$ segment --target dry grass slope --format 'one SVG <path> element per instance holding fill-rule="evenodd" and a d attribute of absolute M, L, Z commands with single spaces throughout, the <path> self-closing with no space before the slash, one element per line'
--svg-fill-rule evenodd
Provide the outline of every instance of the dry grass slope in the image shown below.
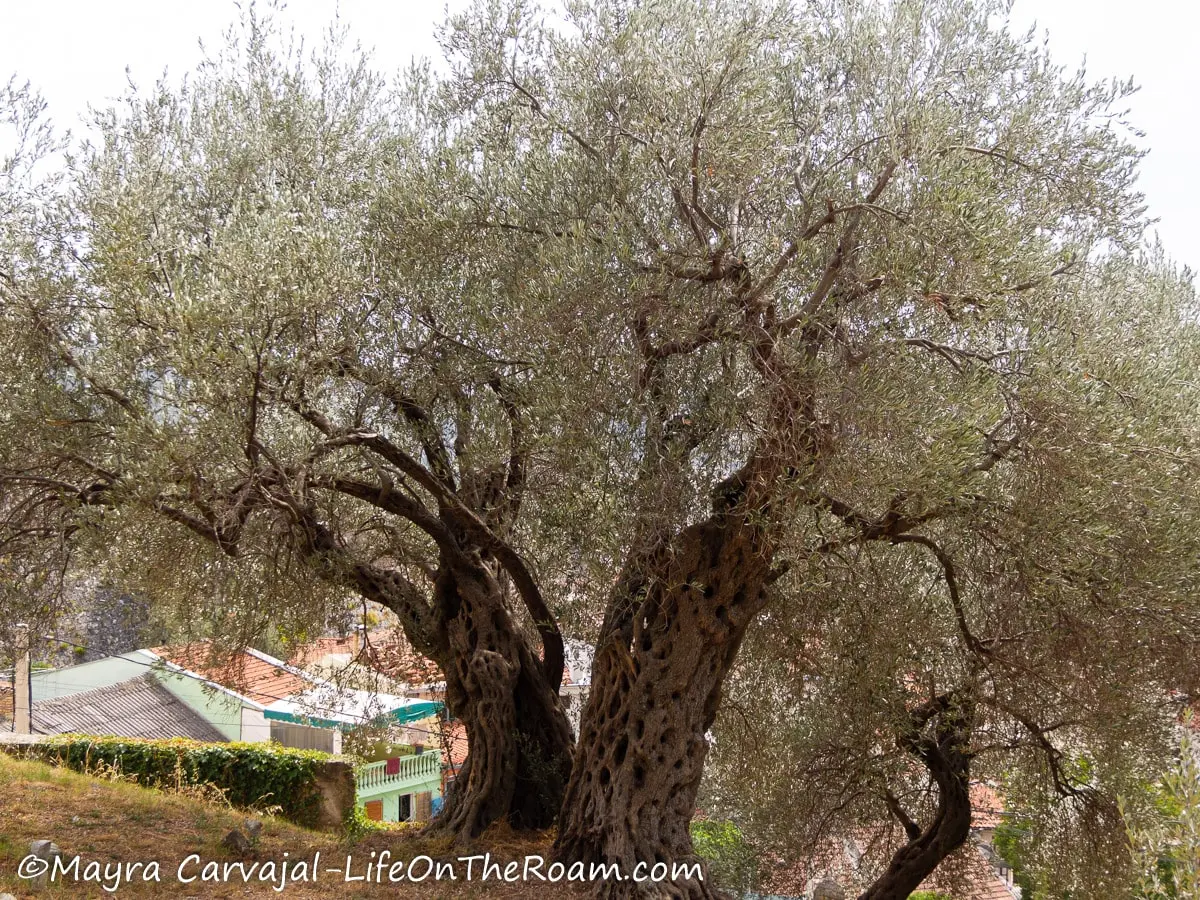
<path fill-rule="evenodd" d="M 478 897 L 513 898 L 530 896 L 552 900 L 585 897 L 583 890 L 561 885 L 450 881 L 371 886 L 344 883 L 340 875 L 323 873 L 316 884 L 291 883 L 279 894 L 267 883 L 243 883 L 239 875 L 224 884 L 178 884 L 175 873 L 181 861 L 195 852 L 205 861 L 232 862 L 237 858 L 220 844 L 225 835 L 244 821 L 247 813 L 208 801 L 142 788 L 136 785 L 86 776 L 40 763 L 16 760 L 0 752 L 0 893 L 9 892 L 20 898 L 32 896 L 29 883 L 18 878 L 15 870 L 34 839 L 52 839 L 67 856 L 80 855 L 84 863 L 94 860 L 101 864 L 160 861 L 161 883 L 143 883 L 137 874 L 133 882 L 121 885 L 117 897 L 234 898 L 254 897 L 325 898 L 332 896 L 401 897 L 423 900 Z M 395 859 L 408 860 L 421 853 L 440 859 L 488 851 L 499 861 L 522 859 L 527 854 L 549 855 L 549 835 L 533 840 L 495 828 L 467 851 L 424 839 L 413 829 L 370 832 L 353 841 L 343 836 L 310 831 L 265 815 L 262 837 L 245 862 L 308 858 L 320 850 L 322 865 L 340 866 L 352 853 L 357 874 L 374 853 L 389 850 Z M 75 885 L 54 884 L 35 895 L 40 898 L 111 897 L 95 882 Z"/>

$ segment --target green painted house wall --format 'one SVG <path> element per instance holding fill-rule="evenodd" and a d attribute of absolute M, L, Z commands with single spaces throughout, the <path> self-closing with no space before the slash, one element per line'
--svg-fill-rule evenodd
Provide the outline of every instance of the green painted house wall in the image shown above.
<path fill-rule="evenodd" d="M 244 704 L 236 698 L 224 692 L 206 688 L 205 683 L 194 678 L 164 670 L 156 671 L 156 677 L 170 692 L 213 726 L 229 741 L 243 740 L 242 729 L 242 712 Z"/>
<path fill-rule="evenodd" d="M 370 801 L 382 802 L 382 821 L 399 821 L 400 799 L 407 794 L 413 795 L 412 808 L 415 816 L 421 813 L 416 795 L 430 794 L 430 806 L 433 800 L 441 796 L 442 782 L 442 770 L 441 755 L 439 751 L 427 751 L 420 754 L 409 754 L 400 757 L 401 772 L 390 776 L 385 774 L 385 761 L 379 761 L 360 765 L 356 771 L 357 804 L 361 809 Z"/>
<path fill-rule="evenodd" d="M 120 683 L 147 673 L 152 662 L 150 657 L 136 651 L 117 657 L 110 657 L 61 669 L 33 671 L 31 680 L 32 702 L 59 698 Z"/>

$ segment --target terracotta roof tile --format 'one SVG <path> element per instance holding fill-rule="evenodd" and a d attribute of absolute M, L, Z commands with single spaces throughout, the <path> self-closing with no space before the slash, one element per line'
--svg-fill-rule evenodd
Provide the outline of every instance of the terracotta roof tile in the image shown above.
<path fill-rule="evenodd" d="M 993 828 L 1001 824 L 1005 810 L 1004 800 L 994 788 L 982 782 L 973 782 L 969 787 L 972 810 L 972 826 L 982 828 Z"/>
<path fill-rule="evenodd" d="M 451 767 L 456 770 L 464 763 L 468 754 L 468 741 L 465 726 L 461 721 L 456 720 L 449 723 L 444 731 L 443 743 L 448 746 L 442 747 L 443 764 Z"/>
<path fill-rule="evenodd" d="M 325 657 L 336 654 L 348 654 L 353 657 L 359 652 L 358 639 L 354 634 L 344 638 L 334 637 L 322 637 L 298 646 L 288 659 L 289 663 L 298 667 L 308 666 L 320 661 Z"/>
<path fill-rule="evenodd" d="M 438 665 L 415 650 L 399 629 L 382 638 L 371 638 L 363 654 L 364 662 L 378 672 L 396 681 L 411 685 L 427 685 L 445 682 L 445 676 Z"/>
<path fill-rule="evenodd" d="M 1008 887 L 1004 880 L 988 861 L 978 847 L 971 845 L 958 853 L 951 863 L 949 859 L 928 879 L 920 885 L 921 889 L 945 893 L 959 900 L 1015 900 L 1015 895 Z"/>
<path fill-rule="evenodd" d="M 285 664 L 256 651 L 246 650 L 230 655 L 217 649 L 208 640 L 181 646 L 153 648 L 152 652 L 166 660 L 264 705 L 302 692 L 312 687 L 312 680 L 292 670 Z"/>

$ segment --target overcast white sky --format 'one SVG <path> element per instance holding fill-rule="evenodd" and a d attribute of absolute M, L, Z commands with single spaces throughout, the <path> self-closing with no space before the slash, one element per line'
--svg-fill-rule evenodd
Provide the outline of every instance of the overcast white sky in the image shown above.
<path fill-rule="evenodd" d="M 1089 73 L 1096 77 L 1133 75 L 1143 89 L 1132 101 L 1132 121 L 1147 133 L 1145 144 L 1151 152 L 1143 164 L 1141 183 L 1162 239 L 1174 258 L 1200 269 L 1200 53 L 1194 40 L 1200 32 L 1200 3 L 1175 0 L 1016 0 L 1012 18 L 1022 29 L 1036 22 L 1040 31 L 1049 31 L 1051 50 L 1061 62 L 1074 66 L 1086 56 Z M 33 81 L 49 102 L 52 115 L 58 125 L 75 128 L 88 103 L 100 104 L 124 90 L 126 65 L 139 84 L 150 84 L 166 68 L 178 76 L 199 61 L 198 37 L 214 47 L 236 12 L 233 0 L 0 0 L 0 79 L 12 74 Z M 443 6 L 400 0 L 293 0 L 288 9 L 299 31 L 316 39 L 337 12 L 385 70 L 399 68 L 415 55 L 434 55 L 433 26 L 442 16 Z"/>

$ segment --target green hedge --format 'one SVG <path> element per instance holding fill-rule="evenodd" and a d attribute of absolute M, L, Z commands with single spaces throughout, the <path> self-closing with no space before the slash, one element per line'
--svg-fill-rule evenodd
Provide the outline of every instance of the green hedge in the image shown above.
<path fill-rule="evenodd" d="M 108 767 L 149 787 L 174 786 L 178 781 L 188 785 L 211 784 L 223 790 L 229 802 L 240 807 L 279 807 L 281 816 L 298 824 L 312 827 L 316 822 L 321 800 L 316 778 L 330 754 L 260 743 L 206 743 L 184 739 L 156 740 L 59 734 L 29 747 L 30 755 L 83 772 Z"/>

